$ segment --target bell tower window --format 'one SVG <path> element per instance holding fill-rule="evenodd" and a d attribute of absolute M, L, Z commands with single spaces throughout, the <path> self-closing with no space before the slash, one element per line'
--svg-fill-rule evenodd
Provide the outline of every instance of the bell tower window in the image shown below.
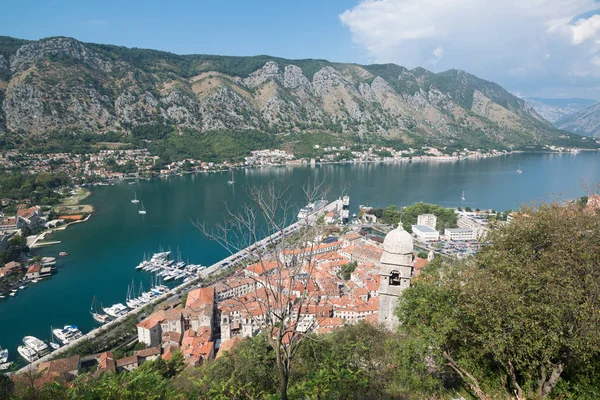
<path fill-rule="evenodd" d="M 392 286 L 400 286 L 401 284 L 401 280 L 400 273 L 397 271 L 391 271 L 391 273 L 389 277 L 389 285 Z"/>

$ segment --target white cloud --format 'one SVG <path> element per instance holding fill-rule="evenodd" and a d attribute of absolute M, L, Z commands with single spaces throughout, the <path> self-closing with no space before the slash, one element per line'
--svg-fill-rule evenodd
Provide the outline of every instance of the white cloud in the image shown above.
<path fill-rule="evenodd" d="M 574 82 L 574 78 L 596 79 L 596 84 L 600 84 L 600 70 L 595 60 L 600 50 L 600 15 L 593 15 L 600 4 L 593 0 L 365 0 L 338 16 L 342 23 L 349 28 L 354 42 L 364 49 L 375 63 L 394 62 L 410 68 L 425 66 L 436 71 L 457 67 L 504 85 L 532 90 L 543 85 L 556 85 L 560 81 L 562 85 L 582 85 L 581 81 Z"/>

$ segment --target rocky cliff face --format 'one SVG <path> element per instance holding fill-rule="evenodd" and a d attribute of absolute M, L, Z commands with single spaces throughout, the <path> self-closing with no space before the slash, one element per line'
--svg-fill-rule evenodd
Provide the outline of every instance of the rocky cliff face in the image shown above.
<path fill-rule="evenodd" d="M 569 116 L 557 122 L 556 125 L 561 129 L 571 132 L 584 135 L 597 137 L 600 138 L 600 102 L 594 104 L 591 106 Z"/>
<path fill-rule="evenodd" d="M 494 84 L 457 70 L 434 74 L 421 68 L 410 71 L 392 64 L 364 66 L 331 63 L 321 60 L 285 60 L 268 56 L 249 57 L 181 56 L 148 50 L 127 49 L 110 46 L 87 44 L 68 38 L 51 38 L 23 45 L 7 59 L 0 54 L 0 129 L 39 135 L 55 130 L 91 131 L 101 133 L 111 130 L 127 132 L 133 126 L 151 123 L 171 124 L 200 131 L 225 130 L 258 130 L 275 133 L 297 131 L 326 131 L 341 135 L 378 136 L 410 142 L 421 139 L 432 144 L 463 143 L 467 144 L 486 143 L 514 146 L 538 143 L 557 133 L 529 105 Z"/>
<path fill-rule="evenodd" d="M 534 109 L 538 114 L 551 123 L 555 124 L 594 104 L 594 100 L 574 98 L 568 99 L 556 99 L 534 98 L 527 98 L 526 100 Z"/>

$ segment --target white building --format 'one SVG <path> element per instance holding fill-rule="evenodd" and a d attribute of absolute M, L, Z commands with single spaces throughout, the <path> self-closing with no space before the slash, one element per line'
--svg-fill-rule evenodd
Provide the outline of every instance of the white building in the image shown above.
<path fill-rule="evenodd" d="M 420 216 L 419 214 L 417 221 L 417 225 L 420 225 L 429 227 L 435 229 L 436 227 L 437 221 L 437 217 L 433 214 L 421 214 Z"/>
<path fill-rule="evenodd" d="M 399 321 L 395 313 L 399 298 L 403 290 L 409 287 L 414 270 L 414 257 L 413 252 L 414 248 L 412 236 L 402 228 L 401 223 L 398 228 L 388 233 L 385 238 L 383 244 L 383 252 L 380 262 L 380 272 L 379 301 L 378 320 L 379 324 L 383 324 L 387 329 L 394 330 L 398 327 Z"/>
<path fill-rule="evenodd" d="M 425 241 L 439 241 L 439 232 L 435 229 L 429 226 L 425 225 L 418 224 L 416 225 L 412 225 L 412 231 L 415 236 L 420 240 Z"/>
<path fill-rule="evenodd" d="M 477 233 L 476 229 L 470 228 L 445 228 L 444 234 L 449 240 L 458 241 L 473 240 L 477 239 Z"/>

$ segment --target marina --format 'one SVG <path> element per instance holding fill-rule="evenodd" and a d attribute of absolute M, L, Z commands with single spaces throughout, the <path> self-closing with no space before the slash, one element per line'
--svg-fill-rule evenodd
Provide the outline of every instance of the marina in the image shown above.
<path fill-rule="evenodd" d="M 236 171 L 236 185 L 227 185 L 231 173 L 198 174 L 139 182 L 135 185 L 121 184 L 97 186 L 85 201 L 98 207 L 96 213 L 86 224 L 76 224 L 63 231 L 53 233 L 51 239 L 62 241 L 60 246 L 36 249 L 32 255 L 56 257 L 60 251 L 69 255 L 58 260 L 58 273 L 51 279 L 44 279 L 23 290 L 8 291 L 0 301 L 0 323 L 11 328 L 0 330 L 0 347 L 9 350 L 9 361 L 21 361 L 17 348 L 27 334 L 43 339 L 50 339 L 50 327 L 62 327 L 66 324 L 74 324 L 85 334 L 102 324 L 110 324 L 109 317 L 99 323 L 89 311 L 95 295 L 99 319 L 105 314 L 102 309 L 120 303 L 127 308 L 127 287 L 135 280 L 135 297 L 155 286 L 156 273 L 135 269 L 143 260 L 144 251 L 150 259 L 161 245 L 175 250 L 174 257 L 177 262 L 177 249 L 195 265 L 211 266 L 228 260 L 230 253 L 218 244 L 203 236 L 191 222 L 202 221 L 211 227 L 227 218 L 226 206 L 236 211 L 248 202 L 248 188 L 281 181 L 296 183 L 291 197 L 298 200 L 296 211 L 306 205 L 301 186 L 309 180 L 325 178 L 332 191 L 329 198 L 337 198 L 336 190 L 349 182 L 352 204 L 379 207 L 395 204 L 399 207 L 423 201 L 450 207 L 483 207 L 501 210 L 516 209 L 522 203 L 562 196 L 572 198 L 585 195 L 584 181 L 593 188 L 600 179 L 600 154 L 583 152 L 577 155 L 567 154 L 559 155 L 523 154 L 477 160 L 391 164 L 337 165 L 310 167 L 275 167 Z M 154 210 L 141 219 L 131 201 L 135 195 L 143 201 L 148 210 Z M 162 285 L 169 287 L 194 282 L 188 281 L 162 278 Z M 466 199 L 463 203 L 460 196 L 464 190 Z M 359 212 L 354 208 L 348 211 L 350 215 Z M 202 275 L 211 267 L 199 269 Z M 522 175 L 515 172 L 521 165 Z M 49 301 L 52 305 L 52 312 L 48 312 Z M 539 179 L 550 175 L 553 179 Z"/>

